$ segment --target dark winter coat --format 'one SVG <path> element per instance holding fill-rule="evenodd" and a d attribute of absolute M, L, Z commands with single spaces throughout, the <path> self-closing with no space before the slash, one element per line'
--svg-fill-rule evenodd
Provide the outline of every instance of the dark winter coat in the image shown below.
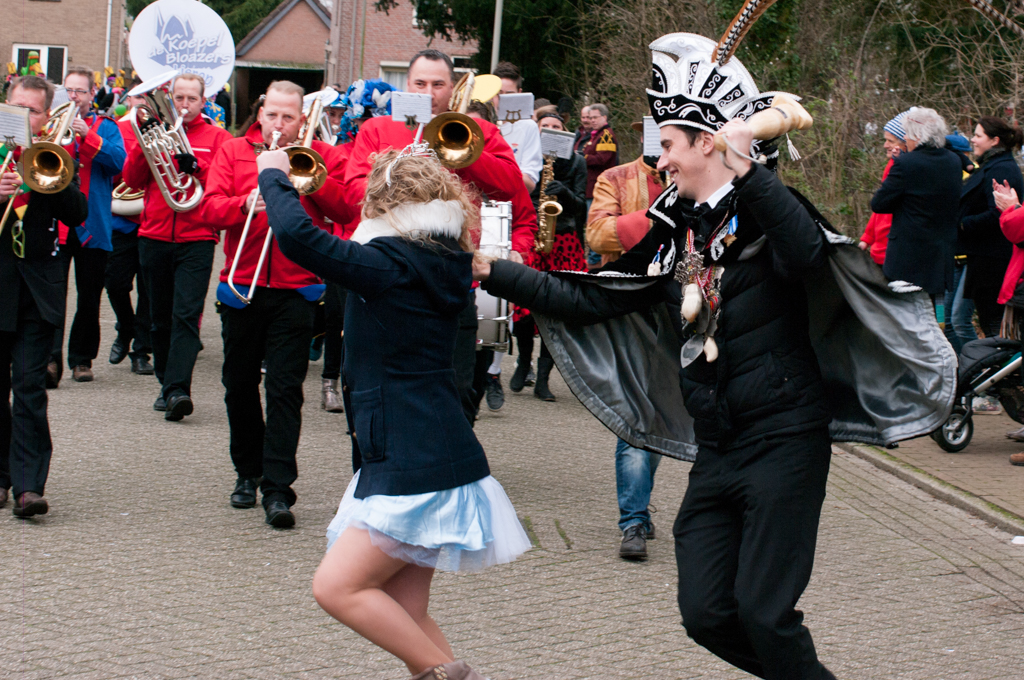
<path fill-rule="evenodd" d="M 995 205 L 992 187 L 993 180 L 1001 184 L 1005 181 L 1016 190 L 1018 197 L 1024 196 L 1024 178 L 1010 151 L 1004 151 L 989 158 L 967 179 L 962 188 L 960 205 L 961 239 L 967 255 L 968 270 L 965 285 L 965 296 L 972 299 L 978 294 L 994 298 L 998 292 L 1012 254 L 1012 245 L 1002 232 L 999 225 L 1000 212 Z"/>
<path fill-rule="evenodd" d="M 955 153 L 943 148 L 917 147 L 914 151 L 897 156 L 885 180 L 871 200 L 872 212 L 893 215 L 883 269 L 887 278 L 894 281 L 905 281 L 919 286 L 932 295 L 940 295 L 953 287 L 953 271 L 962 174 L 961 164 Z"/>
<path fill-rule="evenodd" d="M 806 209 L 771 172 L 755 164 L 750 173 L 735 182 L 736 188 L 714 211 L 692 210 L 688 223 L 694 231 L 697 248 L 705 246 L 726 210 L 738 214 L 737 239 L 718 262 L 725 268 L 721 281 L 721 312 L 715 337 L 720 352 L 717 361 L 708 364 L 703 354 L 679 372 L 685 408 L 694 419 L 694 429 L 698 444 L 726 448 L 744 445 L 755 439 L 794 433 L 828 425 L 831 419 L 818 363 L 808 335 L 809 317 L 802 275 L 826 264 L 824 237 Z M 670 306 L 673 319 L 679 319 L 680 284 L 670 277 L 638 290 L 608 289 L 582 280 L 544 274 L 507 261 L 497 261 L 483 286 L 488 292 L 549 316 L 583 326 L 663 303 Z M 676 249 L 683 253 L 685 233 L 676 235 Z M 681 321 L 677 327 L 683 342 L 688 339 Z"/>
<path fill-rule="evenodd" d="M 467 305 L 472 281 L 472 255 L 459 249 L 455 232 L 425 215 L 418 225 L 431 234 L 433 242 L 414 241 L 397 235 L 383 220 L 364 221 L 348 241 L 315 227 L 284 172 L 265 169 L 258 178 L 278 245 L 287 258 L 312 272 L 349 290 L 345 316 L 343 395 L 352 439 L 355 468 L 361 470 L 355 496 L 418 494 L 449 489 L 475 482 L 490 474 L 486 457 L 463 413 L 456 386 L 453 360 L 459 312 Z M 366 228 L 371 222 L 376 224 L 376 231 Z"/>
<path fill-rule="evenodd" d="M 553 167 L 553 186 L 546 192 L 557 200 L 564 210 L 557 218 L 556 234 L 572 233 L 582 235 L 585 226 L 587 213 L 586 198 L 587 169 L 584 157 L 574 153 L 570 159 L 556 158 Z M 540 182 L 538 182 L 530 196 L 536 210 L 539 202 Z"/>

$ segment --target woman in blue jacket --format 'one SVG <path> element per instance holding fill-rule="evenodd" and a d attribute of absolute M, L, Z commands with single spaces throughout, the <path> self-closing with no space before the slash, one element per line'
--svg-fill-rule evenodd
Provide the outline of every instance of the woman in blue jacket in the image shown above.
<path fill-rule="evenodd" d="M 360 226 L 347 242 L 313 226 L 287 176 L 288 160 L 284 152 L 266 152 L 258 157 L 259 183 L 279 247 L 289 259 L 349 291 L 345 316 L 343 396 L 352 439 L 355 475 L 328 530 L 328 552 L 314 577 L 313 590 L 318 603 L 332 616 L 405 662 L 416 678 L 434 677 L 483 679 L 455 657 L 442 632 L 427 612 L 433 570 L 470 571 L 512 560 L 531 546 L 501 485 L 490 476 L 487 457 L 462 413 L 452 361 L 460 311 L 465 307 L 472 282 L 473 247 L 468 230 L 477 212 L 457 177 L 443 168 L 432 154 L 409 149 L 379 155 L 370 173 Z"/>
<path fill-rule="evenodd" d="M 1002 233 L 999 224 L 1000 211 L 996 207 L 993 192 L 993 180 L 1001 185 L 1006 181 L 1019 195 L 1024 195 L 1024 178 L 1013 157 L 1013 150 L 1021 146 L 1022 132 L 999 117 L 981 117 L 971 141 L 979 167 L 967 180 L 962 189 L 960 205 L 960 223 L 967 259 L 964 288 L 964 298 L 973 299 L 979 318 L 979 323 L 986 337 L 998 337 L 1003 314 L 1003 306 L 998 304 L 997 299 L 1004 275 L 1010 260 L 1013 246 Z"/>

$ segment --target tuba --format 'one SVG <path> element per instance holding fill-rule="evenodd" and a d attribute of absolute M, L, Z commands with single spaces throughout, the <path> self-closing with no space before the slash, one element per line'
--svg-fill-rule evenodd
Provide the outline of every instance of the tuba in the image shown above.
<path fill-rule="evenodd" d="M 483 133 L 479 125 L 465 113 L 471 101 L 474 87 L 474 75 L 468 72 L 459 81 L 455 87 L 449 103 L 450 111 L 440 114 L 432 119 L 423 130 L 423 138 L 444 166 L 450 169 L 459 169 L 467 167 L 476 161 L 482 153 L 484 145 Z"/>
<path fill-rule="evenodd" d="M 538 218 L 538 230 L 534 248 L 536 252 L 546 254 L 552 252 L 556 232 L 557 218 L 563 211 L 562 207 L 553 196 L 549 196 L 545 192 L 548 184 L 553 178 L 553 166 L 556 157 L 552 154 L 548 154 L 545 158 L 539 190 L 539 201 L 537 210 Z"/>
<path fill-rule="evenodd" d="M 186 134 L 182 127 L 184 121 L 174 106 L 167 86 L 178 73 L 168 73 L 141 84 L 129 92 L 128 96 L 144 96 L 145 103 L 133 109 L 129 115 L 130 124 L 157 184 L 168 206 L 177 212 L 185 212 L 197 207 L 203 196 L 203 188 L 195 177 L 180 172 L 175 165 L 174 156 L 178 154 L 194 155 Z"/>

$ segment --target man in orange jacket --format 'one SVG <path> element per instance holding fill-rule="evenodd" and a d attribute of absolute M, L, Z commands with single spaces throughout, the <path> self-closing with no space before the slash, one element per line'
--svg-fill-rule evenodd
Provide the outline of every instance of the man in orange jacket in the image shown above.
<path fill-rule="evenodd" d="M 281 148 L 296 143 L 303 124 L 303 88 L 288 81 L 274 81 L 268 88 L 255 123 L 241 136 L 224 144 L 213 163 L 204 212 L 206 220 L 225 230 L 225 264 L 218 289 L 224 347 L 223 381 L 230 432 L 230 452 L 238 477 L 229 501 L 235 508 L 252 508 L 256 502 L 256 489 L 259 484 L 267 523 L 278 528 L 292 527 L 296 520 L 290 508 L 297 498 L 291 487 L 297 477 L 296 453 L 301 427 L 302 388 L 306 373 L 316 305 L 324 294 L 324 285 L 318 277 L 287 259 L 272 240 L 257 279 L 257 264 L 270 226 L 257 186 L 256 156 L 271 145 L 274 131 L 280 133 L 278 144 Z M 312 148 L 324 158 L 328 177 L 321 188 L 300 200 L 309 215 L 322 230 L 331 231 L 325 217 L 340 225 L 351 223 L 355 213 L 346 201 L 341 180 L 345 164 L 343 156 L 327 143 L 312 141 Z M 266 360 L 266 420 L 260 398 L 261 363 Z M 235 269 L 232 285 L 251 301 L 243 302 L 230 289 L 228 280 L 233 264 Z M 255 212 L 245 242 L 239 244 L 249 210 Z"/>
<path fill-rule="evenodd" d="M 202 207 L 207 197 L 197 206 L 185 212 L 177 212 L 167 203 L 139 145 L 134 144 L 124 167 L 123 182 L 145 192 L 138 247 L 141 273 L 149 294 L 155 373 L 163 388 L 152 406 L 157 411 L 163 411 L 167 421 L 179 421 L 192 413 L 191 384 L 193 368 L 202 345 L 199 334 L 199 321 L 203 311 L 218 235 L 216 227 L 204 217 Z M 204 103 L 204 82 L 201 77 L 186 73 L 174 79 L 171 91 L 175 108 L 183 113 L 182 127 L 188 138 L 194 155 L 180 154 L 176 157 L 177 169 L 205 187 L 213 158 L 220 146 L 230 139 L 230 134 L 205 120 L 201 114 Z"/>

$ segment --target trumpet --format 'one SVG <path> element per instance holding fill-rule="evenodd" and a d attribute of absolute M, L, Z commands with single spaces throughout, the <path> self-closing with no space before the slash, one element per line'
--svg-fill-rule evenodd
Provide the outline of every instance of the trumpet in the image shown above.
<path fill-rule="evenodd" d="M 186 133 L 182 129 L 183 119 L 174 106 L 166 85 L 176 74 L 159 77 L 156 82 L 148 81 L 133 89 L 128 96 L 143 96 L 146 102 L 133 109 L 129 115 L 129 121 L 159 189 L 169 207 L 176 212 L 185 212 L 197 207 L 205 192 L 198 180 L 192 176 L 179 171 L 174 163 L 174 155 L 179 154 L 194 155 Z"/>
<path fill-rule="evenodd" d="M 438 115 L 427 124 L 422 133 L 423 139 L 436 154 L 441 164 L 450 169 L 464 168 L 475 162 L 481 155 L 484 147 L 483 133 L 479 125 L 466 114 L 474 89 L 474 74 L 466 73 L 455 86 L 449 104 L 450 111 Z"/>
<path fill-rule="evenodd" d="M 43 194 L 54 194 L 64 190 L 71 184 L 75 174 L 73 158 L 62 146 L 73 143 L 73 132 L 70 128 L 71 123 L 78 115 L 78 109 L 69 102 L 55 109 L 39 137 L 22 154 L 21 160 L 24 171 L 24 183 L 33 191 Z M 15 198 L 20 191 L 10 197 L 2 218 L 0 218 L 0 232 L 10 215 Z M 8 171 L 7 165 L 13 160 L 13 148 L 0 166 L 0 172 Z M 65 142 L 69 134 L 72 138 Z"/>
<path fill-rule="evenodd" d="M 303 145 L 284 148 L 289 158 L 290 169 L 287 176 L 301 197 L 312 194 L 321 188 L 327 179 L 327 170 L 322 156 L 311 147 L 313 136 L 317 129 L 316 124 L 308 124 L 309 119 L 316 120 L 322 113 L 323 103 L 318 98 L 313 104 L 306 124 L 302 129 L 305 133 L 302 138 Z M 273 232 L 269 225 L 259 258 L 247 293 L 240 292 L 234 284 L 234 277 L 248 234 L 255 212 L 256 202 L 260 195 L 257 187 L 257 194 L 249 210 L 227 279 L 228 288 L 243 303 L 250 304 L 255 293 L 257 283 L 273 238 Z M 269 150 L 277 150 L 281 133 L 274 130 Z"/>

